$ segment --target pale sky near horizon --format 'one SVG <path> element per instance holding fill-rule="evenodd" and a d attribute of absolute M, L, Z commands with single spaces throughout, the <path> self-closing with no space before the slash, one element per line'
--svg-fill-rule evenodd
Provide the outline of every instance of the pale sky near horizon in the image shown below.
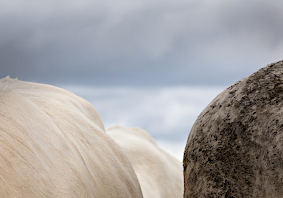
<path fill-rule="evenodd" d="M 68 0 L 57 1 L 53 0 L 41 1 L 0 0 L 0 78 L 10 76 L 22 80 L 49 84 L 65 88 L 88 100 L 99 112 L 106 127 L 116 124 L 145 128 L 160 144 L 179 159 L 191 127 L 198 115 L 213 98 L 227 87 L 270 63 L 283 59 L 283 22 L 282 1 L 244 0 L 167 0 L 123 0 L 119 1 L 109 0 Z"/>
<path fill-rule="evenodd" d="M 139 127 L 146 130 L 154 138 L 158 145 L 177 158 L 182 161 L 185 145 L 191 128 L 198 115 L 210 102 L 214 98 L 226 87 L 197 87 L 181 86 L 169 87 L 147 88 L 134 88 L 116 87 L 112 88 L 90 87 L 81 87 L 71 86 L 64 88 L 88 100 L 96 109 L 100 115 L 104 123 L 106 129 L 115 125 L 119 125 L 129 127 Z"/>

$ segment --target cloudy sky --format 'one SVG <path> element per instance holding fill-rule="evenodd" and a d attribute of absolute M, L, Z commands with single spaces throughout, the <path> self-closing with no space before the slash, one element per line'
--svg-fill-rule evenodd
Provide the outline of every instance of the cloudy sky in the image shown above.
<path fill-rule="evenodd" d="M 50 84 L 67 89 L 87 99 L 99 112 L 107 128 L 115 124 L 127 126 L 138 126 L 147 130 L 156 140 L 163 147 L 180 159 L 191 127 L 198 115 L 213 98 L 228 86 L 247 76 L 270 63 L 283 59 L 283 2 L 278 0 L 269 1 L 255 0 L 137 0 L 105 0 L 101 1 L 93 0 L 48 0 L 44 1 L 24 0 L 0 0 L 0 78 L 9 75 L 13 78 L 17 77 L 21 80 Z"/>

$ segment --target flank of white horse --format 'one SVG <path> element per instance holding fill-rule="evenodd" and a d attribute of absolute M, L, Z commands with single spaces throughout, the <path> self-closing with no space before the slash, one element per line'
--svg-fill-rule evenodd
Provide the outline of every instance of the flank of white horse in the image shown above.
<path fill-rule="evenodd" d="M 115 126 L 107 129 L 107 133 L 115 142 L 119 144 L 126 153 L 132 165 L 139 180 L 143 194 L 144 198 L 183 198 L 183 170 L 182 163 L 172 156 L 157 146 L 154 140 L 146 131 L 139 128 L 127 128 L 119 126 Z"/>
<path fill-rule="evenodd" d="M 0 80 L 0 186 L 0 198 L 10 197 L 43 198 L 49 197 L 72 198 L 141 198 L 142 194 L 137 177 L 127 157 L 122 150 L 105 132 L 103 124 L 96 110 L 85 100 L 65 90 L 51 86 L 21 81 L 7 77 Z"/>

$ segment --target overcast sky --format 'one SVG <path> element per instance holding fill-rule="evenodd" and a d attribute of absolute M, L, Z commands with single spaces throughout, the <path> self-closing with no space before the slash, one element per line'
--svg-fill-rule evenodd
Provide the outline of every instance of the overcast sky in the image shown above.
<path fill-rule="evenodd" d="M 100 0 L 47 0 L 43 1 L 25 0 L 0 0 L 0 77 L 10 76 L 22 80 L 45 83 L 66 88 L 89 100 L 99 112 L 107 126 L 111 124 L 138 125 L 148 130 L 159 141 L 168 141 L 172 139 L 186 139 L 192 124 L 203 108 L 224 88 L 247 76 L 270 63 L 283 59 L 283 14 L 282 10 L 283 1 L 275 0 L 271 1 L 253 0 L 156 0 Z M 205 103 L 199 98 L 206 98 Z"/>

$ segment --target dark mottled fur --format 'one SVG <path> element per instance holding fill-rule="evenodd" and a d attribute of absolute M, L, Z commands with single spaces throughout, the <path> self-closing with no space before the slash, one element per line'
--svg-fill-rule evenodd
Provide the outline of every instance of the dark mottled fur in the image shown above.
<path fill-rule="evenodd" d="M 233 85 L 225 90 L 214 99 L 200 115 L 196 121 L 190 133 L 187 143 L 184 155 L 184 178 L 185 184 L 184 197 L 235 197 L 265 197 L 269 198 L 274 197 L 283 197 L 283 108 L 283 60 L 263 68 L 257 72 Z"/>

